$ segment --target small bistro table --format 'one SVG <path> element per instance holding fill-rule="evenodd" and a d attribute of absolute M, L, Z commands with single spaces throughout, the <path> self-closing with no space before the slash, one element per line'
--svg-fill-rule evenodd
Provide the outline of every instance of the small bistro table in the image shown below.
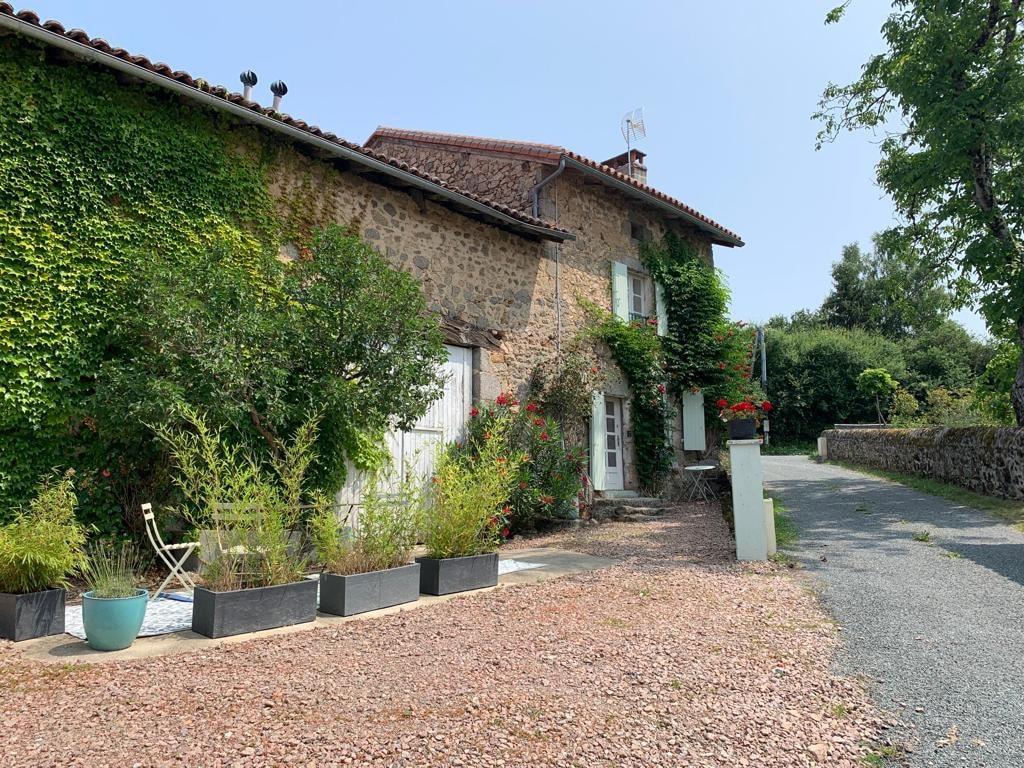
<path fill-rule="evenodd" d="M 690 473 L 692 484 L 686 501 L 693 501 L 698 497 L 705 502 L 709 502 L 717 498 L 706 477 L 706 473 L 717 469 L 717 466 L 713 464 L 694 464 L 685 467 L 685 471 Z"/>

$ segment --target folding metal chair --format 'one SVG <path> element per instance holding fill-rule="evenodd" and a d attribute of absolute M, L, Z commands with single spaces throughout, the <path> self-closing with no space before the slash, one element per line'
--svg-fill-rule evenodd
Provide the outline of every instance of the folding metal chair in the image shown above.
<path fill-rule="evenodd" d="M 170 569 L 170 573 L 156 591 L 148 598 L 152 600 L 163 592 L 172 579 L 176 579 L 190 592 L 194 592 L 195 583 L 184 569 L 183 565 L 199 545 L 198 541 L 175 544 L 167 544 L 163 541 L 156 523 L 151 503 L 145 503 L 141 505 L 148 537 L 162 562 Z"/>

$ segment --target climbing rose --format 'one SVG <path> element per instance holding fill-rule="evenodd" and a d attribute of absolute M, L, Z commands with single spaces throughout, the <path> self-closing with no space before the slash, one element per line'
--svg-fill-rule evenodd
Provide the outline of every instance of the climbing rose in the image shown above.
<path fill-rule="evenodd" d="M 529 412 L 534 412 L 538 409 L 537 408 L 536 404 L 532 403 L 531 403 L 526 406 L 526 410 Z"/>
<path fill-rule="evenodd" d="M 716 406 L 720 409 L 722 409 L 726 408 L 728 404 L 726 400 L 723 397 L 716 402 Z"/>
<path fill-rule="evenodd" d="M 658 391 L 663 394 L 667 392 L 667 388 L 665 384 L 662 383 L 658 385 Z"/>

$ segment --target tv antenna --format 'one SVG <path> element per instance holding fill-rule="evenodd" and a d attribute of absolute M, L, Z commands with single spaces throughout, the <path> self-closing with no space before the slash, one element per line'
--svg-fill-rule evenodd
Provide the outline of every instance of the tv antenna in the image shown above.
<path fill-rule="evenodd" d="M 624 139 L 627 145 L 627 164 L 629 177 L 633 177 L 632 170 L 632 156 L 631 149 L 633 143 L 646 136 L 646 130 L 643 115 L 643 108 L 641 107 L 627 112 L 623 117 L 621 123 L 621 131 Z"/>

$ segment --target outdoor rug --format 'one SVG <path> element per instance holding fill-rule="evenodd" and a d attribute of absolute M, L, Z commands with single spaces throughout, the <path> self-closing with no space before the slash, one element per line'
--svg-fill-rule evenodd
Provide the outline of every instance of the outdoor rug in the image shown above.
<path fill-rule="evenodd" d="M 138 636 L 145 637 L 161 635 L 190 629 L 192 616 L 192 600 L 183 596 L 182 600 L 159 597 L 149 602 L 144 621 Z M 82 605 L 74 605 L 65 607 L 65 632 L 77 638 L 86 639 L 82 618 Z"/>

